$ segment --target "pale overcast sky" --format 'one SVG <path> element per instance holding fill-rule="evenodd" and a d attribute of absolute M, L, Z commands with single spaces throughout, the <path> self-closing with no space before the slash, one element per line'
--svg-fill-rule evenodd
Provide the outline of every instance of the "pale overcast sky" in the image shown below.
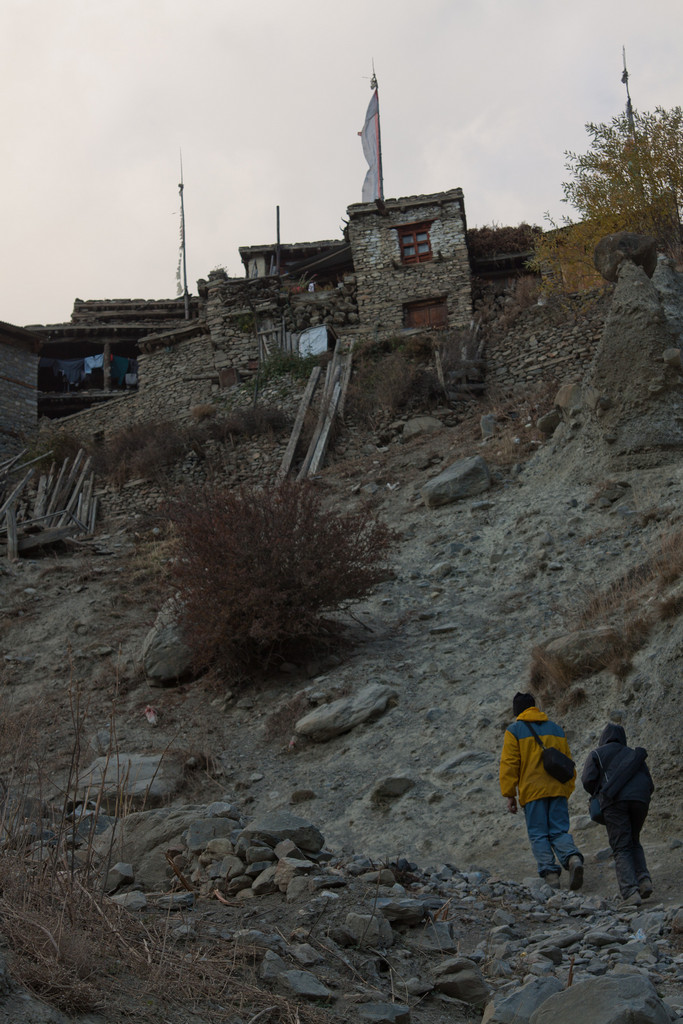
<path fill-rule="evenodd" d="M 545 210 L 560 215 L 565 150 L 586 150 L 585 121 L 606 121 L 623 109 L 622 46 L 626 47 L 633 103 L 641 111 L 683 104 L 683 0 L 421 0 L 0 0 L 2 243 L 0 254 L 0 319 L 21 325 L 68 321 L 74 299 L 174 297 L 179 233 L 179 151 L 183 154 L 189 287 L 218 265 L 241 277 L 238 246 L 275 241 L 275 206 L 280 205 L 282 243 L 340 237 L 347 205 L 360 201 L 366 167 L 358 135 L 371 94 L 369 82 L 373 58 L 379 82 L 385 197 L 398 197 L 462 187 L 469 225 L 542 223 Z"/>

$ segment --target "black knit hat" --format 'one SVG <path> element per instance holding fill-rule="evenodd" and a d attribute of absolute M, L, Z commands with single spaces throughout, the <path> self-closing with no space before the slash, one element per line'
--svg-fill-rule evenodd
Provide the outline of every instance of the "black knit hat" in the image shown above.
<path fill-rule="evenodd" d="M 529 693 L 517 692 L 513 699 L 513 712 L 516 718 L 524 711 L 535 706 L 535 698 Z"/>

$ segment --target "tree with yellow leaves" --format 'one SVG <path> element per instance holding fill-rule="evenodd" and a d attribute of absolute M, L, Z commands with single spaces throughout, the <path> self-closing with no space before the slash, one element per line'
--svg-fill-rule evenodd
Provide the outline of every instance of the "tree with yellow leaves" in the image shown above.
<path fill-rule="evenodd" d="M 679 106 L 670 109 L 657 107 L 653 113 L 628 110 L 605 124 L 586 123 L 590 144 L 587 153 L 566 152 L 566 168 L 573 177 L 563 184 L 564 201 L 577 211 L 580 219 L 565 218 L 559 224 L 548 218 L 551 228 L 538 239 L 533 266 L 544 275 L 551 289 L 575 290 L 597 282 L 593 265 L 593 249 L 602 236 L 625 230 L 653 236 L 662 252 L 677 259 L 681 256 L 681 215 L 683 211 L 683 109 Z"/>

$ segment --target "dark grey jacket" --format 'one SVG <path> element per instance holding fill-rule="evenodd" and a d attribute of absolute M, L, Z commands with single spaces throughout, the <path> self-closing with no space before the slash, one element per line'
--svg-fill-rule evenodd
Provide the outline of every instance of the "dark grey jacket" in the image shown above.
<path fill-rule="evenodd" d="M 619 725 L 610 722 L 601 734 L 597 750 L 592 751 L 586 760 L 582 774 L 582 783 L 587 792 L 591 794 L 599 793 L 601 806 L 618 801 L 634 800 L 649 804 L 654 785 L 646 763 L 647 751 L 641 747 L 631 748 L 627 746 L 625 730 Z"/>

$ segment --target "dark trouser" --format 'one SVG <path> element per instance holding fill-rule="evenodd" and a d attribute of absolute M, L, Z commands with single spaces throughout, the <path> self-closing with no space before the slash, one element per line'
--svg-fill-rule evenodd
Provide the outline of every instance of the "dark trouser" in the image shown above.
<path fill-rule="evenodd" d="M 619 801 L 607 806 L 603 810 L 608 838 L 614 857 L 617 880 L 622 897 L 626 898 L 638 889 L 640 883 L 649 878 L 645 855 L 640 840 L 640 832 L 648 812 L 648 806 L 644 801 Z"/>

